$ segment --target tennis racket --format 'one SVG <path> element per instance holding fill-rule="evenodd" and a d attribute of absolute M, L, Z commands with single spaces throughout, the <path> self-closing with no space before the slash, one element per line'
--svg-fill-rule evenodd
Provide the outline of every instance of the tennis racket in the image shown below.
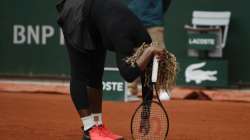
<path fill-rule="evenodd" d="M 131 121 L 131 131 L 132 139 L 135 140 L 166 140 L 168 134 L 169 128 L 169 120 L 167 112 L 160 100 L 159 97 L 158 91 L 156 87 L 156 85 L 158 73 L 159 60 L 155 57 L 154 56 L 153 64 L 151 82 L 152 80 L 152 89 L 151 91 L 155 90 L 156 96 L 156 100 L 152 97 L 153 92 L 149 93 L 147 93 L 143 99 L 142 103 L 138 106 L 133 115 Z M 152 98 L 147 98 L 150 96 Z"/>

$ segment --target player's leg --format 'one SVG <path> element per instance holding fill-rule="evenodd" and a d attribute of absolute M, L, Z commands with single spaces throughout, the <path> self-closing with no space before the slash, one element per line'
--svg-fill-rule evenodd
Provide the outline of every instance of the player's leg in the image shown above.
<path fill-rule="evenodd" d="M 88 138 L 87 136 L 88 131 L 94 126 L 94 122 L 92 118 L 91 113 L 88 96 L 88 87 L 87 82 L 88 84 L 88 79 L 87 75 L 89 74 L 90 69 L 89 65 L 90 57 L 88 53 L 84 53 L 70 46 L 67 47 L 69 57 L 70 65 L 70 71 L 71 75 L 70 84 L 70 91 L 71 97 L 76 109 L 78 112 L 83 125 L 83 129 L 86 134 L 86 139 Z"/>
<path fill-rule="evenodd" d="M 102 139 L 105 140 L 114 140 L 116 139 L 111 139 L 110 136 L 108 136 L 104 128 L 102 115 L 102 78 L 104 70 L 104 66 L 106 53 L 106 50 L 102 48 L 99 48 L 99 49 L 95 51 L 90 53 L 91 55 L 91 64 L 89 64 L 91 71 L 88 76 L 87 89 L 87 93 L 89 101 L 89 106 L 91 114 L 91 116 L 94 122 L 95 126 L 89 131 L 89 135 L 91 139 L 96 140 Z"/>
<path fill-rule="evenodd" d="M 102 79 L 104 70 L 104 66 L 106 54 L 106 50 L 103 48 L 99 48 L 99 49 L 93 52 L 91 52 L 91 56 L 92 56 L 90 67 L 91 71 L 88 76 L 88 87 L 87 87 L 89 103 L 91 114 L 94 120 L 96 125 L 100 125 L 104 124 L 102 122 Z"/>
<path fill-rule="evenodd" d="M 104 126 L 102 118 L 103 114 L 102 113 L 102 80 L 104 69 L 105 58 L 106 54 L 106 50 L 102 48 L 97 48 L 99 49 L 94 52 L 89 53 L 91 54 L 92 58 L 90 66 L 91 71 L 89 75 L 88 76 L 88 80 L 87 85 L 88 85 L 87 89 L 88 93 L 89 104 L 91 115 L 96 125 L 90 132 L 90 137 L 92 138 L 94 137 L 98 139 L 103 139 L 103 137 L 108 138 L 114 140 L 123 140 L 123 137 L 113 133 Z"/>
<path fill-rule="evenodd" d="M 99 127 L 96 127 L 97 122 L 102 125 L 101 111 L 102 113 L 102 79 L 104 60 L 105 52 L 101 51 L 102 52 L 82 52 L 72 47 L 68 47 L 69 56 L 70 60 L 71 68 L 71 83 L 70 88 L 72 100 L 80 116 L 81 120 L 83 124 L 83 132 L 84 130 L 83 140 L 90 140 L 88 139 L 95 140 L 114 140 L 105 135 Z M 94 120 L 94 116 L 98 116 L 96 120 Z M 103 59 L 99 58 L 102 57 Z"/>

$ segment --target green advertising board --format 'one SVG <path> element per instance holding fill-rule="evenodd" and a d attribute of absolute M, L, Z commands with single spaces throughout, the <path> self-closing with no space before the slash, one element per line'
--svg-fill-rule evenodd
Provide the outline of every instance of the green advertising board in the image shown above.
<path fill-rule="evenodd" d="M 27 0 L 23 1 L 17 0 L 2 0 L 0 7 L 0 20 L 0 75 L 12 75 L 35 76 L 68 76 L 69 72 L 69 66 L 66 49 L 63 42 L 63 37 L 56 23 L 57 13 L 55 7 L 57 1 L 45 0 L 41 1 L 37 0 Z M 187 55 L 187 33 L 183 26 L 191 23 L 192 13 L 195 10 L 220 11 L 232 11 L 232 16 L 229 28 L 227 43 L 224 50 L 224 55 L 223 59 L 228 61 L 228 73 L 224 73 L 228 76 L 228 85 L 235 85 L 239 83 L 250 83 L 250 66 L 247 62 L 250 58 L 249 51 L 250 53 L 250 19 L 247 13 L 250 2 L 246 0 L 239 0 L 236 7 L 234 1 L 222 0 L 202 0 L 204 1 L 196 0 L 173 0 L 164 21 L 166 47 L 177 56 L 177 59 L 181 67 L 181 73 L 189 63 L 190 59 Z M 107 58 L 106 66 L 111 67 L 115 67 L 114 54 L 110 52 Z M 182 75 L 180 73 L 177 81 L 177 85 L 183 85 L 185 76 L 183 72 Z M 195 83 L 193 80 L 189 83 Z"/>
<path fill-rule="evenodd" d="M 35 0 L 27 0 L 23 1 L 15 0 L 3 0 L 0 5 L 1 9 L 0 16 L 1 17 L 0 26 L 1 31 L 0 36 L 0 75 L 13 75 L 36 76 L 63 76 L 68 75 L 69 72 L 67 56 L 66 50 L 64 46 L 63 37 L 56 23 L 56 12 L 55 7 L 56 1 L 49 1 L 45 0 L 41 1 Z"/>
<path fill-rule="evenodd" d="M 34 77 L 38 76 L 55 77 L 68 77 L 69 73 L 69 66 L 68 57 L 64 43 L 64 38 L 62 33 L 56 22 L 57 16 L 55 5 L 56 5 L 56 1 L 42 0 L 44 1 L 30 0 L 21 1 L 17 0 L 3 0 L 0 6 L 1 11 L 0 14 L 1 19 L 0 24 L 0 30 L 1 28 L 0 37 L 0 75 L 15 75 L 30 76 Z M 115 66 L 114 55 L 113 53 L 108 52 L 106 66 Z"/>
<path fill-rule="evenodd" d="M 164 26 L 166 30 L 165 35 L 166 47 L 171 51 L 177 56 L 177 60 L 180 64 L 181 68 L 187 65 L 186 62 L 190 59 L 187 54 L 187 32 L 183 25 L 189 24 L 190 26 L 192 19 L 192 14 L 194 10 L 207 11 L 229 11 L 232 13 L 226 45 L 224 49 L 224 55 L 223 59 L 226 59 L 228 62 L 228 86 L 234 86 L 240 83 L 250 85 L 250 73 L 249 75 L 250 68 L 250 64 L 246 61 L 250 59 L 249 51 L 250 53 L 250 21 L 249 14 L 246 14 L 249 9 L 250 1 L 246 0 L 231 1 L 225 0 L 174 0 L 165 16 L 165 21 Z M 179 78 L 183 78 L 184 75 L 179 74 Z M 178 81 L 177 85 L 181 85 L 183 82 L 179 83 Z"/>
<path fill-rule="evenodd" d="M 110 67 L 106 67 L 104 72 L 103 83 L 103 98 L 106 100 L 120 100 L 124 101 L 126 97 L 126 83 L 122 78 L 117 68 Z"/>
<path fill-rule="evenodd" d="M 178 74 L 178 79 L 177 81 L 178 85 L 186 86 L 190 86 L 209 87 L 227 87 L 228 85 L 228 62 L 225 60 L 215 59 L 217 60 L 205 60 L 190 58 L 191 59 L 181 62 L 182 65 L 180 65 L 180 70 Z"/>

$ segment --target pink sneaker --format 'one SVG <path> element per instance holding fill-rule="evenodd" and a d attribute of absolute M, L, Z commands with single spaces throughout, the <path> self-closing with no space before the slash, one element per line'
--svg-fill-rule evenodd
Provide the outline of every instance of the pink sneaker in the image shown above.
<path fill-rule="evenodd" d="M 89 132 L 90 140 L 115 140 L 111 138 L 106 135 L 107 134 L 102 131 L 104 130 L 99 127 L 93 127 Z"/>
<path fill-rule="evenodd" d="M 102 133 L 106 134 L 105 135 L 113 140 L 124 140 L 123 136 L 122 136 L 115 134 L 109 130 L 103 125 L 99 126 L 100 130 L 101 128 Z"/>

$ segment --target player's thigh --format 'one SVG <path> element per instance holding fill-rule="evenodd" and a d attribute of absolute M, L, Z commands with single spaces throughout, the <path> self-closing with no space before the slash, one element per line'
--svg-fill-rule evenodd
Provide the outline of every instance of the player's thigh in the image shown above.
<path fill-rule="evenodd" d="M 90 70 L 90 65 L 88 64 L 91 64 L 90 56 L 89 54 L 85 52 L 81 52 L 81 51 L 71 46 L 68 46 L 67 48 L 69 59 L 70 64 L 70 68 L 71 78 L 77 80 L 85 82 L 87 82 L 87 75 L 89 74 Z"/>
<path fill-rule="evenodd" d="M 69 46 L 70 47 L 67 47 L 69 57 L 71 73 L 71 79 L 73 79 L 81 81 L 85 83 L 89 86 L 95 88 L 101 88 L 102 86 L 102 77 L 104 69 L 104 66 L 106 51 L 101 49 L 94 51 L 83 52 L 79 50 Z"/>

